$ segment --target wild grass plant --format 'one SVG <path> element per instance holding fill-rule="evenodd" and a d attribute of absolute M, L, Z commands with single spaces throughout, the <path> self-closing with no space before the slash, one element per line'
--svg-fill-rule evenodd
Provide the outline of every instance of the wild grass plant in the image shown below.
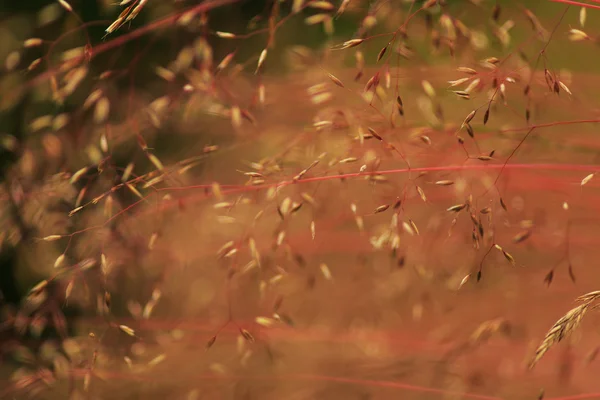
<path fill-rule="evenodd" d="M 5 16 L 1 99 L 2 317 L 0 327 L 3 385 L 0 395 L 7 398 L 308 399 L 578 399 L 599 397 L 594 362 L 598 350 L 593 322 L 597 299 L 598 190 L 599 54 L 597 1 L 501 1 L 385 0 L 183 1 L 125 0 L 118 4 L 59 0 L 42 4 L 34 13 L 17 10 Z"/>

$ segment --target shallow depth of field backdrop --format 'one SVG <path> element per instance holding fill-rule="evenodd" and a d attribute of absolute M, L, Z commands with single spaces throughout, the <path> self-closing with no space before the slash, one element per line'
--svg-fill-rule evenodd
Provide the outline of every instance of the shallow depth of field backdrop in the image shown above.
<path fill-rule="evenodd" d="M 600 33 L 600 1 L 388 0 L 160 0 L 72 0 L 0 2 L 0 361 L 0 399 L 585 399 L 600 398 L 598 375 L 600 274 Z"/>

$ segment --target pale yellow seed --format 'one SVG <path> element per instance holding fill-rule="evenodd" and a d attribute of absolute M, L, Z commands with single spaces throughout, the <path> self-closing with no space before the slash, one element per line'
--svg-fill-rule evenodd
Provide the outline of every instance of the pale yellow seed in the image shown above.
<path fill-rule="evenodd" d="M 231 108 L 231 122 L 233 126 L 233 127 L 237 129 L 241 127 L 242 123 L 242 116 L 240 108 L 237 106 L 235 106 Z"/>
<path fill-rule="evenodd" d="M 60 268 L 64 262 L 65 256 L 64 254 L 60 254 L 55 261 L 54 266 L 54 268 Z"/>
<path fill-rule="evenodd" d="M 31 289 L 30 288 L 30 293 L 36 293 L 41 291 L 47 287 L 48 286 L 48 282 L 47 280 L 43 280 L 37 284 Z"/>
<path fill-rule="evenodd" d="M 364 222 L 362 217 L 358 216 L 355 219 L 355 221 L 359 230 L 362 231 L 364 230 Z"/>
<path fill-rule="evenodd" d="M 25 48 L 27 48 L 39 46 L 43 43 L 42 39 L 38 38 L 30 38 L 26 40 L 25 40 L 23 45 L 24 45 Z"/>
<path fill-rule="evenodd" d="M 266 327 L 270 327 L 274 325 L 276 321 L 270 318 L 260 316 L 255 318 L 255 322 L 260 325 Z"/>
<path fill-rule="evenodd" d="M 155 155 L 151 153 L 147 153 L 149 159 L 155 167 L 159 170 L 163 170 L 164 168 L 163 164 L 162 163 Z"/>
<path fill-rule="evenodd" d="M 103 152 L 106 153 L 108 152 L 108 143 L 107 138 L 105 134 L 102 134 L 100 140 L 100 147 Z"/>
<path fill-rule="evenodd" d="M 416 235 L 415 234 L 415 232 L 412 227 L 409 223 L 404 221 L 402 224 L 404 231 L 412 236 Z"/>
<path fill-rule="evenodd" d="M 306 25 L 314 25 L 328 21 L 331 18 L 329 14 L 316 14 L 306 18 L 304 21 Z"/>
<path fill-rule="evenodd" d="M 135 331 L 131 328 L 125 325 L 119 325 L 119 329 L 128 335 L 134 337 L 135 335 Z"/>
<path fill-rule="evenodd" d="M 79 206 L 75 208 L 69 212 L 68 216 L 70 217 L 72 216 L 84 208 L 84 206 Z"/>
<path fill-rule="evenodd" d="M 66 10 L 70 12 L 74 11 L 73 10 L 72 7 L 69 3 L 64 0 L 58 0 L 59 4 Z"/>
<path fill-rule="evenodd" d="M 265 61 L 267 56 L 267 49 L 263 49 L 259 57 L 256 70 L 255 69 L 255 74 L 257 74 L 261 68 Z"/>
<path fill-rule="evenodd" d="M 417 191 L 423 202 L 427 202 L 427 199 L 424 192 L 421 187 L 417 186 Z"/>
<path fill-rule="evenodd" d="M 308 7 L 314 8 L 317 9 L 329 11 L 334 9 L 334 6 L 328 1 L 313 0 L 308 3 Z"/>
<path fill-rule="evenodd" d="M 266 92 L 264 84 L 261 83 L 258 88 L 258 95 L 259 103 L 262 105 L 264 105 L 266 100 Z"/>
<path fill-rule="evenodd" d="M 350 48 L 355 47 L 359 45 L 364 42 L 364 39 L 352 39 L 343 43 L 339 48 L 341 50 Z"/>
<path fill-rule="evenodd" d="M 578 41 L 589 40 L 590 38 L 586 33 L 581 30 L 577 29 L 571 29 L 568 36 L 570 40 L 575 42 Z"/>
<path fill-rule="evenodd" d="M 332 280 L 332 276 L 329 268 L 326 263 L 321 263 L 320 266 L 321 273 L 323 274 L 324 278 L 328 280 Z"/>
<path fill-rule="evenodd" d="M 214 196 L 217 201 L 222 201 L 224 197 L 223 196 L 220 186 L 217 182 L 214 182 L 212 185 L 212 192 Z"/>
<path fill-rule="evenodd" d="M 82 168 L 73 174 L 70 180 L 70 184 L 74 184 L 75 183 L 88 171 L 88 167 L 83 167 L 85 168 Z"/>
<path fill-rule="evenodd" d="M 157 233 L 153 233 L 150 238 L 148 244 L 148 250 L 153 250 L 155 246 L 156 241 L 158 237 L 158 235 Z"/>
<path fill-rule="evenodd" d="M 149 362 L 148 361 L 148 366 L 155 366 L 162 362 L 166 359 L 166 354 L 162 353 L 164 354 L 161 354 L 156 357 Z"/>
<path fill-rule="evenodd" d="M 292 13 L 295 14 L 299 12 L 302 8 L 304 4 L 305 0 L 293 0 L 292 7 Z"/>
<path fill-rule="evenodd" d="M 215 209 L 220 209 L 229 208 L 233 206 L 233 203 L 229 202 L 220 202 L 213 205 L 214 210 Z"/>
<path fill-rule="evenodd" d="M 131 184 L 129 183 L 125 183 L 126 187 L 134 194 L 141 199 L 143 199 L 143 195 Z"/>
<path fill-rule="evenodd" d="M 5 67 L 7 71 L 11 71 L 17 67 L 21 61 L 21 55 L 22 54 L 17 51 L 13 51 L 7 56 L 5 61 L 4 62 L 4 67 Z"/>
<path fill-rule="evenodd" d="M 58 240 L 62 238 L 64 236 L 60 235 L 50 235 L 45 237 L 41 240 L 45 241 L 50 242 Z"/>
<path fill-rule="evenodd" d="M 130 177 L 134 167 L 134 163 L 130 162 L 126 167 L 124 171 L 121 179 L 123 180 L 121 181 L 127 181 Z"/>
<path fill-rule="evenodd" d="M 572 93 L 568 87 L 561 81 L 558 82 L 560 87 L 566 92 L 570 95 L 572 95 Z"/>
<path fill-rule="evenodd" d="M 65 290 L 65 299 L 68 299 L 70 296 L 74 287 L 74 282 L 72 279 L 68 284 Z"/>
<path fill-rule="evenodd" d="M 32 71 L 34 69 L 38 66 L 39 66 L 42 60 L 43 59 L 39 58 L 31 62 L 27 69 L 28 71 Z"/>
<path fill-rule="evenodd" d="M 175 80 L 176 76 L 174 72 L 166 68 L 159 66 L 155 68 L 155 71 L 156 75 L 168 82 L 171 82 Z"/>
<path fill-rule="evenodd" d="M 457 80 L 449 81 L 448 82 L 450 85 L 452 87 L 460 85 L 470 80 L 472 78 L 467 77 L 465 78 L 461 78 Z"/>
<path fill-rule="evenodd" d="M 436 96 L 436 94 L 435 90 L 429 81 L 425 80 L 424 80 L 421 82 L 423 89 L 428 96 L 432 98 Z"/>
<path fill-rule="evenodd" d="M 236 35 L 232 33 L 228 32 L 217 31 L 216 34 L 218 37 L 223 38 L 231 39 L 236 37 Z"/>
<path fill-rule="evenodd" d="M 109 100 L 105 97 L 101 97 L 97 102 L 95 106 L 94 113 L 94 122 L 98 124 L 104 123 L 109 114 L 110 110 L 110 104 Z"/>
<path fill-rule="evenodd" d="M 583 186 L 585 185 L 594 177 L 595 173 L 592 173 L 583 178 L 580 185 Z"/>

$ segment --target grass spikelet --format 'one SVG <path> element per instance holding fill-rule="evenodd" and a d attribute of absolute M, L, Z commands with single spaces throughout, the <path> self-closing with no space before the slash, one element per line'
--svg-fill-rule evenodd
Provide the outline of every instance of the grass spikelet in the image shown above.
<path fill-rule="evenodd" d="M 570 310 L 554 324 L 546 334 L 542 342 L 535 351 L 535 354 L 528 365 L 529 369 L 533 369 L 535 366 L 551 347 L 558 343 L 573 332 L 580 324 L 583 317 L 589 309 L 592 299 Z"/>

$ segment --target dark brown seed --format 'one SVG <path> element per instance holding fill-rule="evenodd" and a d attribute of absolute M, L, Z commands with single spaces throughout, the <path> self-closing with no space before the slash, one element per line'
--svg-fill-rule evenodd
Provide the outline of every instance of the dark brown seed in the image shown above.
<path fill-rule="evenodd" d="M 398 104 L 397 108 L 400 116 L 404 116 L 404 110 L 402 106 Z"/>
<path fill-rule="evenodd" d="M 526 109 L 525 115 L 527 123 L 528 121 L 529 123 L 530 117 L 530 110 L 528 109 Z"/>
<path fill-rule="evenodd" d="M 437 104 L 435 110 L 435 114 L 438 118 L 439 120 L 443 121 L 444 119 L 444 115 L 443 110 L 441 104 Z"/>
<path fill-rule="evenodd" d="M 468 134 L 471 138 L 474 138 L 474 131 L 472 127 L 468 122 L 466 125 L 466 129 Z"/>
<path fill-rule="evenodd" d="M 398 105 L 401 107 L 403 107 L 403 103 L 401 98 L 400 95 L 398 95 L 396 100 L 397 100 Z"/>
<path fill-rule="evenodd" d="M 519 53 L 520 57 L 524 60 L 522 61 L 528 62 L 529 59 L 525 53 L 521 50 L 519 50 Z"/>
<path fill-rule="evenodd" d="M 490 109 L 488 108 L 485 113 L 484 115 L 483 122 L 484 126 L 488 121 L 489 117 Z"/>
<path fill-rule="evenodd" d="M 570 278 L 571 279 L 574 284 L 576 280 L 576 279 L 574 274 L 572 265 L 570 262 L 568 265 L 568 271 Z"/>
<path fill-rule="evenodd" d="M 242 335 L 248 342 L 253 343 L 254 343 L 255 340 L 253 336 L 247 330 L 240 328 L 240 332 Z"/>
<path fill-rule="evenodd" d="M 500 199 L 500 203 L 502 207 L 505 211 L 508 211 L 507 207 L 503 199 L 501 197 Z"/>
<path fill-rule="evenodd" d="M 492 14 L 492 19 L 497 22 L 499 18 L 501 11 L 501 9 L 499 5 L 497 4 L 493 7 Z"/>
<path fill-rule="evenodd" d="M 525 89 L 524 90 L 524 95 L 527 96 L 528 96 L 528 95 L 530 91 L 530 85 L 526 85 Z"/>
<path fill-rule="evenodd" d="M 212 346 L 215 342 L 217 337 L 216 338 L 216 334 L 215 336 L 211 337 L 207 343 L 206 346 L 206 350 L 207 350 L 212 347 Z"/>
<path fill-rule="evenodd" d="M 295 326 L 294 325 L 294 323 L 290 316 L 286 314 L 279 314 L 280 319 L 286 324 L 291 327 Z"/>
<path fill-rule="evenodd" d="M 463 145 L 464 144 L 464 140 L 461 136 L 457 136 L 457 141 L 458 139 L 459 144 Z"/>
<path fill-rule="evenodd" d="M 294 256 L 294 258 L 296 262 L 299 266 L 304 268 L 306 266 L 306 262 L 304 258 L 301 254 L 296 253 Z"/>
<path fill-rule="evenodd" d="M 467 116 L 463 122 L 463 124 L 467 124 L 474 118 L 476 114 L 476 110 L 472 110 Z"/>
<path fill-rule="evenodd" d="M 377 57 L 377 62 L 379 62 L 385 54 L 388 46 L 387 45 L 381 49 Z"/>
<path fill-rule="evenodd" d="M 495 150 L 493 150 L 489 153 L 489 157 L 493 157 L 494 153 L 495 155 Z"/>
<path fill-rule="evenodd" d="M 369 127 L 368 129 L 372 136 L 381 141 L 383 140 L 381 136 L 372 128 Z"/>
<path fill-rule="evenodd" d="M 550 285 L 553 279 L 554 271 L 555 270 L 550 270 L 547 274 L 544 279 L 544 283 L 548 284 L 547 285 L 547 286 L 551 286 Z"/>
<path fill-rule="evenodd" d="M 478 225 L 478 221 L 475 215 L 471 213 L 472 214 L 469 214 L 473 224 L 476 226 Z"/>

